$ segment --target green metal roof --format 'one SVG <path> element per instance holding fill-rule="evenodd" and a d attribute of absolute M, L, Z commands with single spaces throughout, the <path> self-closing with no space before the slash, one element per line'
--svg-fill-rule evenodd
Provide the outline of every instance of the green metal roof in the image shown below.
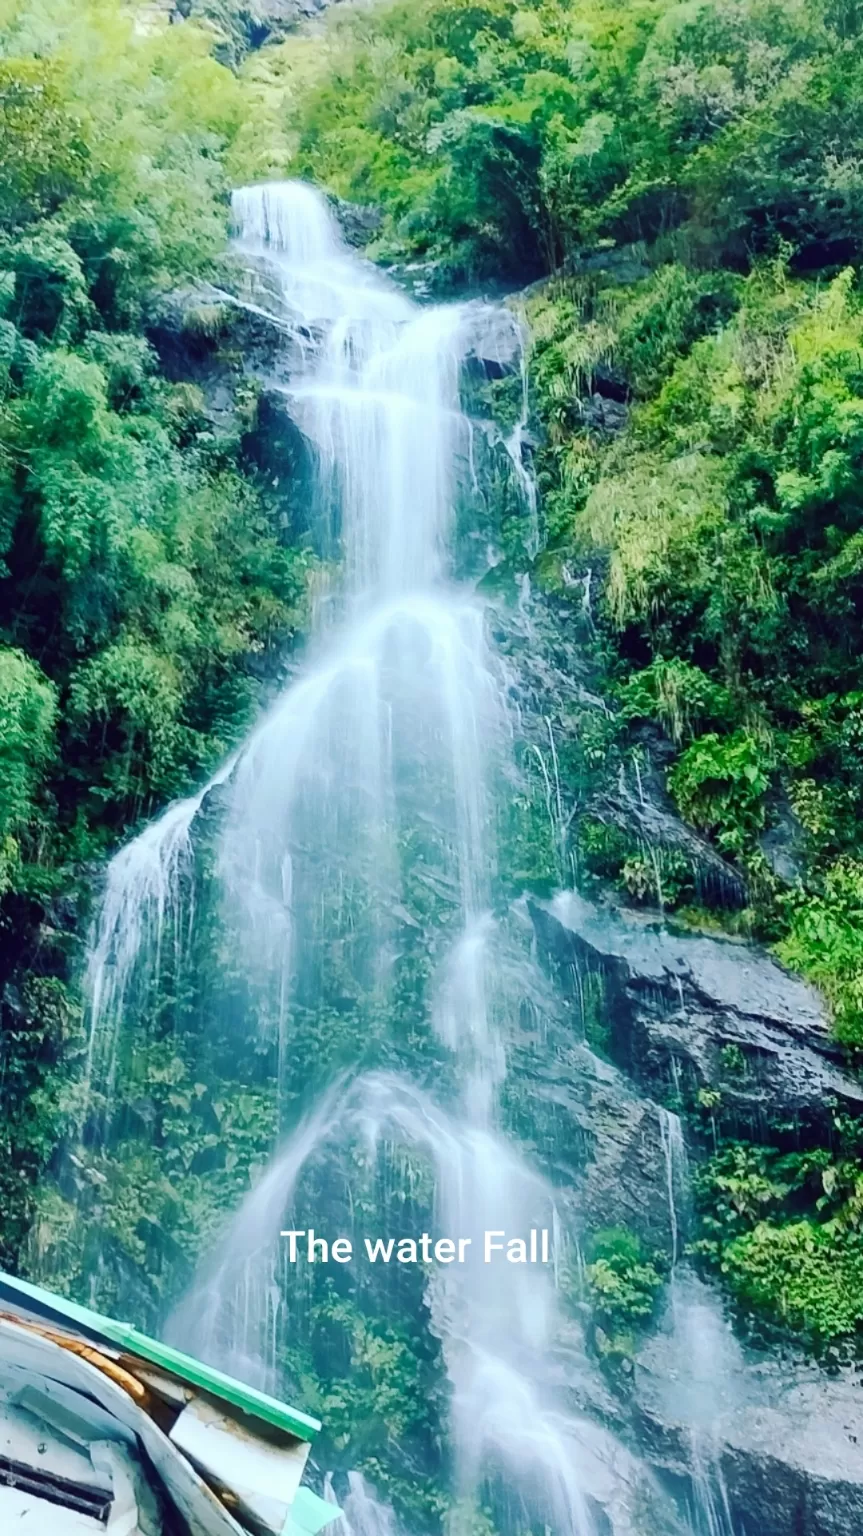
<path fill-rule="evenodd" d="M 69 1301 L 30 1283 L 0 1272 L 0 1299 L 19 1306 L 28 1311 L 72 1327 L 92 1339 L 118 1347 L 178 1377 L 191 1386 L 208 1393 L 248 1415 L 259 1419 L 305 1442 L 311 1442 L 322 1426 L 319 1421 L 188 1356 L 141 1333 L 132 1326 L 103 1316 L 77 1303 Z"/>

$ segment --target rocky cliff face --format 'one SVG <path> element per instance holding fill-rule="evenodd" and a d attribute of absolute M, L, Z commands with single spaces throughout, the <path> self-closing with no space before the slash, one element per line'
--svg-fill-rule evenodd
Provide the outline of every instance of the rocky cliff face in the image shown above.
<path fill-rule="evenodd" d="M 863 1086 L 842 1060 L 816 994 L 762 952 L 743 943 L 673 932 L 658 921 L 566 893 L 549 903 L 529 903 L 540 951 L 572 1005 L 572 1029 L 579 1033 L 585 977 L 601 979 L 609 1024 L 608 1045 L 618 1069 L 586 1070 L 572 1060 L 553 1092 L 584 1136 L 585 1161 L 573 1177 L 575 1199 L 587 1225 L 620 1221 L 668 1251 L 669 1192 L 674 1175 L 666 1159 L 656 1101 L 721 1084 L 724 1115 L 743 1131 L 796 1124 L 798 1137 L 820 1134 L 830 1103 L 861 1113 Z M 863 1529 L 863 1382 L 859 1368 L 827 1371 L 792 1348 L 772 1357 L 737 1343 L 720 1292 L 683 1268 L 669 1284 L 663 1319 L 639 1351 L 632 1371 L 614 1383 L 615 1430 L 640 1450 L 663 1481 L 683 1487 L 692 1475 L 694 1450 L 724 1489 L 734 1527 L 763 1536 L 848 1536 Z M 725 1066 L 729 1045 L 739 1054 L 733 1074 Z M 592 1410 L 609 1421 L 609 1404 L 596 1400 Z"/>
<path fill-rule="evenodd" d="M 316 19 L 331 5 L 338 4 L 341 0 L 142 0 L 137 7 L 139 23 L 143 28 L 167 23 L 174 25 L 179 24 L 191 17 L 204 21 L 214 27 L 219 37 L 217 51 L 226 64 L 235 65 L 249 52 L 268 44 L 278 42 L 305 24 Z"/>
<path fill-rule="evenodd" d="M 555 965 L 571 977 L 592 970 L 604 980 L 610 1051 L 623 1070 L 646 1090 L 666 1099 L 683 1091 L 693 1103 L 699 1089 L 721 1087 L 724 1122 L 730 1129 L 756 1135 L 778 1122 L 794 1121 L 802 1134 L 829 1129 L 832 1104 L 858 1114 L 863 1110 L 863 1084 L 848 1070 L 816 992 L 762 952 L 741 942 L 675 931 L 652 916 L 593 904 L 568 891 L 547 906 L 534 903 L 531 910 L 540 940 Z"/>
<path fill-rule="evenodd" d="M 694 1423 L 697 1450 L 715 1466 L 736 1527 L 757 1536 L 851 1536 L 863 1529 L 863 1380 L 858 1369 L 830 1374 L 791 1350 L 774 1358 L 738 1347 L 727 1325 L 718 1294 L 691 1276 L 683 1276 L 660 1327 L 638 1354 L 628 1398 L 632 1433 L 661 1478 L 680 1482 L 691 1475 Z"/>
<path fill-rule="evenodd" d="M 198 17 L 215 25 L 224 36 L 227 62 L 236 63 L 243 54 L 268 44 L 278 42 L 305 24 L 315 19 L 338 0 L 243 0 L 187 0 L 177 0 L 174 15 Z"/>
<path fill-rule="evenodd" d="M 863 1086 L 843 1062 L 815 993 L 758 950 L 738 942 L 674 931 L 657 917 L 587 901 L 570 891 L 553 899 L 528 898 L 512 910 L 524 944 L 537 950 L 551 984 L 527 1020 L 514 1021 L 510 1044 L 513 1087 L 505 1111 L 555 1179 L 562 1206 L 582 1233 L 620 1225 L 671 1260 L 682 1239 L 665 1104 L 694 1105 L 700 1090 L 720 1088 L 726 1125 L 756 1136 L 781 1122 L 803 1140 L 824 1133 L 827 1101 L 860 1114 Z M 721 1294 L 678 1264 L 660 1321 L 625 1369 L 606 1375 L 586 1351 L 578 1322 L 553 1363 L 583 1421 L 584 1480 L 601 1529 L 618 1536 L 642 1530 L 677 1536 L 671 1493 L 685 1506 L 701 1473 L 726 1498 L 734 1529 L 752 1536 L 851 1536 L 863 1529 L 863 1391 L 855 1371 L 827 1372 L 790 1349 L 780 1358 L 747 1349 L 735 1340 Z M 247 460 L 268 486 L 293 537 L 305 512 L 306 449 L 284 406 L 295 349 L 315 344 L 246 295 L 241 302 L 215 289 L 175 295 L 152 316 L 150 334 L 169 376 L 198 390 L 208 431 L 241 435 Z M 606 708 L 572 642 L 573 605 L 532 601 L 492 617 L 510 666 L 523 739 L 538 748 L 548 743 L 548 722 Z M 479 327 L 473 349 L 479 376 L 493 378 L 501 366 L 501 338 Z M 684 840 L 689 835 L 667 807 L 659 807 L 666 835 Z M 619 784 L 606 788 L 611 815 L 627 815 Z M 602 1050 L 592 1036 L 590 1013 L 601 995 Z M 633 1526 L 628 1512 L 636 1505 L 650 1512 L 647 1525 Z M 633 816 L 649 815 L 650 797 L 639 797 Z"/>
<path fill-rule="evenodd" d="M 518 1080 L 530 1086 L 538 1125 L 544 1100 L 569 1128 L 569 1139 L 557 1131 L 567 1203 L 583 1233 L 620 1224 L 672 1259 L 671 1196 L 675 1197 L 678 1252 L 686 1241 L 685 1164 L 701 1155 L 685 1119 L 705 1121 L 699 1094 L 718 1095 L 713 1115 L 724 1133 L 796 1147 L 825 1145 L 836 1108 L 860 1116 L 863 1085 L 836 1043 L 819 995 L 754 945 L 676 928 L 656 911 L 632 910 L 611 899 L 592 902 L 570 890 L 549 900 L 530 898 L 526 904 L 541 957 L 558 1000 L 558 1032 L 547 1036 L 542 1053 L 519 1064 Z M 766 1354 L 737 1342 L 725 1296 L 679 1261 L 659 1321 L 627 1368 L 603 1380 L 580 1357 L 561 1367 L 573 1390 L 573 1404 L 647 1459 L 662 1486 L 682 1491 L 685 1502 L 713 1487 L 712 1532 L 745 1531 L 753 1536 L 846 1536 L 863 1528 L 863 1381 L 857 1368 L 827 1370 L 791 1346 Z M 580 721 L 601 721 L 607 709 L 589 658 L 589 594 L 577 585 L 558 599 L 531 596 L 516 615 L 500 616 L 499 642 L 511 660 L 522 727 L 534 749 L 548 756 L 550 729 L 564 745 Z M 648 769 L 638 786 L 619 773 L 588 789 L 590 810 L 650 847 L 681 850 L 714 900 L 730 908 L 745 900 L 738 878 L 708 844 L 680 822 L 664 792 L 660 774 Z M 684 1114 L 683 1167 L 672 1167 L 665 1104 Z M 563 816 L 565 822 L 577 799 L 563 769 Z"/>

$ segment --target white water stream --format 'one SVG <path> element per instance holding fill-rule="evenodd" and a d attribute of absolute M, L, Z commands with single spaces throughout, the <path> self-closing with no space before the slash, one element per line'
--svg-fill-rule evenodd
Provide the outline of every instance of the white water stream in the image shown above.
<path fill-rule="evenodd" d="M 672 1259 L 665 1323 L 670 1334 L 673 1366 L 674 1409 L 688 1427 L 692 1488 L 692 1523 L 697 1536 L 735 1536 L 728 1497 L 713 1434 L 726 1395 L 733 1398 L 742 1375 L 740 1353 L 714 1296 L 689 1271 L 680 1268 L 690 1197 L 688 1156 L 680 1117 L 665 1109 L 660 1109 L 660 1132 L 665 1163 L 672 1246 Z"/>
<path fill-rule="evenodd" d="M 326 1142 L 355 1130 L 375 1157 L 380 1147 L 409 1148 L 434 1170 L 434 1225 L 441 1234 L 472 1239 L 468 1263 L 437 1271 L 431 1281 L 430 1312 L 443 1349 L 452 1391 L 451 1430 L 460 1493 L 467 1498 L 489 1477 L 501 1479 L 557 1531 L 589 1536 L 590 1524 L 580 1488 L 577 1449 L 564 1418 L 539 1392 L 555 1307 L 550 1273 L 482 1259 L 485 1230 L 519 1233 L 552 1226 L 552 1194 L 496 1130 L 496 1099 L 507 1065 L 495 1014 L 490 904 L 494 857 L 490 779 L 509 732 L 502 685 L 487 649 L 482 611 L 446 578 L 460 474 L 470 462 L 470 426 L 459 407 L 459 369 L 481 315 L 473 305 L 416 310 L 345 255 L 317 195 L 302 187 L 240 193 L 235 204 L 244 245 L 278 252 L 286 301 L 300 307 L 311 327 L 332 320 L 311 377 L 292 390 L 291 410 L 317 451 L 323 511 L 338 523 L 345 574 L 345 619 L 321 665 L 281 701 L 240 761 L 227 843 L 231 880 L 254 917 L 254 933 L 314 994 L 323 979 L 309 973 L 309 956 L 324 949 L 334 918 L 317 897 L 317 884 L 335 878 L 362 915 L 373 963 L 385 967 L 391 938 L 386 919 L 388 891 L 401 897 L 399 843 L 425 821 L 430 829 L 423 857 L 452 897 L 455 936 L 431 1001 L 434 1024 L 455 1062 L 456 1102 L 446 1111 L 410 1080 L 376 1073 L 362 1076 L 293 1137 L 272 1171 L 286 1210 L 302 1164 Z M 236 1291 L 223 1261 L 201 1288 L 218 1329 Z M 236 1228 L 227 1238 L 225 1254 L 246 1251 Z M 258 1235 L 272 1242 L 273 1225 L 252 1219 Z M 258 1205 L 258 1191 L 237 1219 L 241 1228 Z"/>

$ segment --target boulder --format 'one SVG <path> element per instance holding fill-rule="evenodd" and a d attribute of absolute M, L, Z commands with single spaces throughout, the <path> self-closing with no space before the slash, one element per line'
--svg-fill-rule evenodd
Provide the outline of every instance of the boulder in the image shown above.
<path fill-rule="evenodd" d="M 610 906 L 594 905 L 569 891 L 549 903 L 531 902 L 531 913 L 541 948 L 572 993 L 582 973 L 598 973 L 604 982 L 610 1053 L 624 1070 L 659 1099 L 676 1100 L 682 1092 L 693 1103 L 699 1089 L 718 1091 L 723 1128 L 758 1135 L 770 1127 L 829 1135 L 836 1106 L 858 1115 L 863 1109 L 863 1084 L 848 1067 L 817 992 L 758 948 L 738 941 L 675 931 L 656 919 Z"/>
<path fill-rule="evenodd" d="M 465 356 L 477 364 L 487 378 L 498 378 L 520 369 L 525 339 L 523 328 L 514 312 L 501 305 L 488 305 L 479 301 L 467 305 L 464 322 L 468 340 Z"/>
<path fill-rule="evenodd" d="M 357 204 L 330 194 L 329 200 L 341 228 L 345 241 L 349 246 L 360 249 L 364 249 L 380 231 L 383 216 L 380 208 L 373 205 Z"/>

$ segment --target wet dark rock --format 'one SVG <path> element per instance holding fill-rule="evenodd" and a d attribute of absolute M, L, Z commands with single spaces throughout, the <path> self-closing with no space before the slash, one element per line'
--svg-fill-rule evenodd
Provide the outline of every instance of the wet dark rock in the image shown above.
<path fill-rule="evenodd" d="M 248 0 L 248 4 L 236 8 L 248 13 L 253 22 L 267 27 L 269 36 L 283 34 L 292 30 L 302 21 L 316 17 L 338 0 Z"/>
<path fill-rule="evenodd" d="M 596 1536 L 691 1536 L 669 1495 L 644 1461 L 594 1418 L 575 1423 L 573 1437 L 578 1449 L 579 1484 L 592 1519 Z"/>
<path fill-rule="evenodd" d="M 317 339 L 283 315 L 264 306 L 268 295 L 258 290 L 242 298 L 224 289 L 205 284 L 172 292 L 155 302 L 147 318 L 147 334 L 158 354 L 162 370 L 170 381 L 196 384 L 203 391 L 206 408 L 216 426 L 225 429 L 236 424 L 236 396 L 243 379 L 254 379 L 263 386 L 275 389 L 286 387 L 304 349 L 315 345 Z"/>
<path fill-rule="evenodd" d="M 629 413 L 626 403 L 604 397 L 600 392 L 596 392 L 579 402 L 578 413 L 583 425 L 593 431 L 608 436 L 614 435 L 622 431 L 627 425 Z"/>
<path fill-rule="evenodd" d="M 645 247 L 640 243 L 623 247 L 601 248 L 583 251 L 568 258 L 563 265 L 549 275 L 538 278 L 525 285 L 521 290 L 522 296 L 526 299 L 540 294 L 562 278 L 596 274 L 606 283 L 628 286 L 649 277 L 653 270 L 645 258 Z"/>
<path fill-rule="evenodd" d="M 760 847 L 772 872 L 781 880 L 791 885 L 802 876 L 805 865 L 805 831 L 788 803 L 784 802 L 775 810 L 773 823 L 760 839 Z"/>
<path fill-rule="evenodd" d="M 512 663 L 514 698 L 520 710 L 520 734 L 547 754 L 551 727 L 559 748 L 580 731 L 580 719 L 592 712 L 611 720 L 614 711 L 602 692 L 606 684 L 595 656 L 595 626 L 591 607 L 602 578 L 593 566 L 564 566 L 559 575 L 566 596 L 553 596 L 532 590 L 497 616 L 495 642 Z M 621 765 L 617 773 L 605 772 L 574 805 L 582 786 L 562 784 L 562 800 L 571 820 L 587 811 L 591 818 L 618 828 L 648 859 L 654 856 L 661 875 L 661 854 L 682 855 L 698 899 L 707 907 L 743 908 L 749 899 L 745 878 L 706 838 L 682 821 L 666 789 L 665 772 L 675 755 L 673 745 L 657 730 L 645 726 L 639 738 L 641 769 Z"/>
<path fill-rule="evenodd" d="M 572 1054 L 565 1072 L 560 1071 L 560 1061 L 540 1069 L 529 1088 L 535 1102 L 553 1115 L 557 1135 L 555 1175 L 568 1181 L 566 1200 L 573 1215 L 573 1228 L 583 1234 L 621 1226 L 637 1233 L 649 1250 L 660 1250 L 671 1256 L 672 1236 L 660 1110 L 656 1104 L 634 1092 L 622 1073 L 583 1046 Z"/>
<path fill-rule="evenodd" d="M 726 861 L 709 842 L 681 820 L 665 788 L 663 755 L 672 750 L 670 744 L 655 733 L 645 732 L 644 765 L 637 780 L 632 770 L 620 772 L 617 778 L 604 785 L 591 804 L 592 814 L 617 826 L 648 849 L 683 855 L 691 872 L 699 899 L 709 905 L 730 908 L 744 907 L 747 900 L 746 883 L 740 871 Z"/>
<path fill-rule="evenodd" d="M 272 414 L 285 414 L 285 393 L 301 356 L 316 345 L 318 338 L 286 316 L 270 311 L 257 301 L 267 297 L 262 292 L 243 299 L 225 290 L 206 285 L 174 292 L 160 299 L 148 315 L 147 334 L 158 354 L 163 374 L 172 382 L 192 384 L 201 391 L 204 414 L 217 434 L 245 430 L 248 400 L 243 398 L 251 381 L 268 401 Z"/>
<path fill-rule="evenodd" d="M 628 285 L 648 277 L 653 270 L 646 259 L 646 247 L 640 243 L 619 247 L 599 247 L 576 254 L 567 261 L 565 269 L 567 275 L 600 274 L 624 285 Z"/>
<path fill-rule="evenodd" d="M 849 1414 L 843 1403 L 850 1403 L 859 1432 L 863 1432 L 860 1410 L 861 1388 L 825 1382 L 817 1389 L 789 1391 L 786 1412 L 764 1410 L 754 1423 L 751 1414 L 739 1416 L 722 1451 L 720 1462 L 731 1505 L 762 1536 L 795 1536 L 799 1531 L 811 1536 L 858 1536 L 863 1527 L 863 1471 L 855 1436 L 848 1433 Z"/>
<path fill-rule="evenodd" d="M 528 1144 L 554 1184 L 567 1226 L 586 1242 L 590 1234 L 612 1227 L 624 1227 L 638 1234 L 648 1251 L 662 1251 L 671 1262 L 674 1243 L 664 1133 L 667 1111 L 638 1090 L 619 1067 L 596 1053 L 586 1038 L 578 994 L 561 992 L 532 968 L 528 1008 L 523 1008 L 508 1045 L 509 1071 L 504 1091 L 505 1113 L 511 1129 L 523 1144 Z M 523 924 L 520 946 L 530 943 L 534 929 L 527 903 L 518 903 L 510 918 Z"/>
<path fill-rule="evenodd" d="M 466 358 L 478 362 L 487 378 L 498 378 L 519 369 L 521 361 L 523 344 L 522 330 L 514 314 L 503 306 L 487 306 L 483 304 L 473 304 L 467 309 L 465 320 L 468 338 Z"/>
<path fill-rule="evenodd" d="M 643 1342 L 628 1372 L 616 1371 L 612 1385 L 585 1351 L 577 1325 L 557 1353 L 558 1389 L 565 1393 L 572 1412 L 590 1419 L 585 1445 L 614 1448 L 609 1464 L 625 1489 L 629 1481 L 621 1445 L 632 1451 L 645 1487 L 645 1469 L 691 1518 L 684 1530 L 761 1536 L 858 1536 L 863 1527 L 863 1377 L 858 1366 L 830 1374 L 791 1347 L 774 1357 L 743 1347 L 733 1335 L 718 1289 L 682 1269 L 668 1287 L 665 1313 L 657 1329 Z M 651 1536 L 664 1526 L 647 1523 Z"/>
<path fill-rule="evenodd" d="M 530 592 L 518 603 L 507 602 L 496 609 L 493 636 L 495 645 L 507 659 L 511 670 L 511 695 L 518 708 L 520 733 L 527 739 L 544 739 L 547 747 L 549 719 L 563 735 L 569 719 L 581 709 L 595 710 L 607 716 L 611 711 L 597 690 L 596 670 L 582 642 L 589 619 L 584 606 L 584 583 L 573 581 L 573 597 L 554 602 Z"/>
<path fill-rule="evenodd" d="M 358 204 L 330 195 L 330 201 L 347 244 L 357 249 L 364 249 L 375 237 L 379 232 L 382 224 L 382 210 L 376 206 Z"/>
<path fill-rule="evenodd" d="M 594 395 L 609 403 L 626 404 L 631 400 L 632 392 L 631 387 L 625 375 L 608 364 L 594 364 L 591 375 L 591 382 Z"/>
<path fill-rule="evenodd" d="M 511 1071 L 505 1091 L 507 1114 L 520 1139 L 529 1141 L 556 1186 L 573 1230 L 585 1235 L 616 1225 L 636 1231 L 648 1247 L 671 1255 L 672 1237 L 660 1108 L 637 1092 L 617 1067 L 596 1055 L 586 1044 L 574 1004 L 560 1006 L 558 1001 L 554 1012 L 546 1015 L 538 1036 L 521 1031 L 510 1047 Z"/>
<path fill-rule="evenodd" d="M 713 1288 L 684 1273 L 664 1323 L 640 1350 L 629 1394 L 632 1430 L 643 1454 L 671 1485 L 689 1482 L 695 1451 L 719 1498 L 723 1486 L 735 1528 L 757 1536 L 858 1536 L 863 1527 L 863 1386 L 859 1367 L 830 1374 L 791 1349 L 776 1358 L 742 1348 L 735 1340 L 723 1316 L 721 1300 Z"/>
<path fill-rule="evenodd" d="M 531 913 L 542 950 L 572 993 L 582 973 L 598 973 L 603 978 L 611 1055 L 625 1071 L 659 1098 L 669 1098 L 681 1090 L 693 1101 L 699 1088 L 719 1091 L 723 1127 L 758 1134 L 768 1126 L 829 1135 L 835 1106 L 859 1114 L 863 1108 L 863 1085 L 847 1066 L 816 991 L 757 948 L 733 940 L 676 932 L 654 920 L 609 906 L 596 906 L 569 892 L 548 905 L 532 901 Z"/>

